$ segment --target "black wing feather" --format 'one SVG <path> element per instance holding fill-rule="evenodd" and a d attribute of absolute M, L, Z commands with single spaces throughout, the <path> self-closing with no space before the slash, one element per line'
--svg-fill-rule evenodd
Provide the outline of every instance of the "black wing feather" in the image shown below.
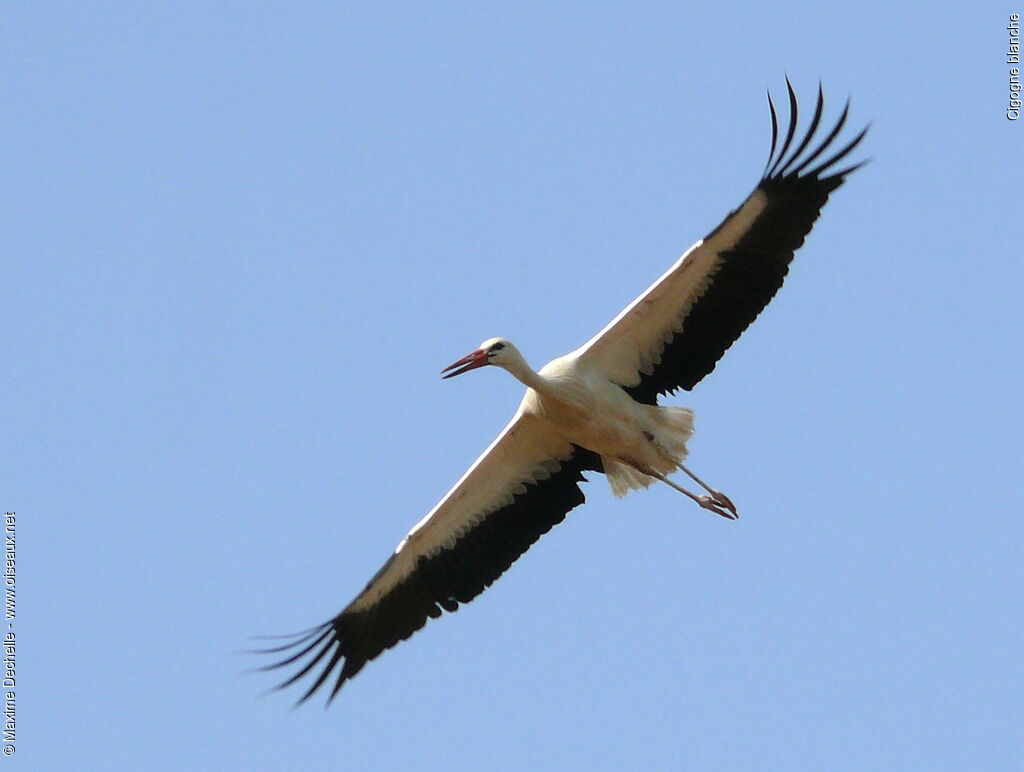
<path fill-rule="evenodd" d="M 830 195 L 860 163 L 839 171 L 828 171 L 860 143 L 868 128 L 809 172 L 803 170 L 833 144 L 847 118 L 849 102 L 825 140 L 804 159 L 800 159 L 818 129 L 825 99 L 820 85 L 815 113 L 805 137 L 787 157 L 798 120 L 796 96 L 787 78 L 790 106 L 790 123 L 779 156 L 773 160 L 778 132 L 775 106 L 768 95 L 772 123 L 772 145 L 767 169 L 757 188 L 767 196 L 766 207 L 732 249 L 722 253 L 720 266 L 706 292 L 690 307 L 680 330 L 665 345 L 658 364 L 648 373 L 642 373 L 640 383 L 625 390 L 641 403 L 656 404 L 659 395 L 674 393 L 679 388 L 689 390 L 713 370 L 722 355 L 763 310 L 782 285 L 796 249 L 800 248 Z M 709 241 L 738 210 L 735 210 L 704 240 Z"/>

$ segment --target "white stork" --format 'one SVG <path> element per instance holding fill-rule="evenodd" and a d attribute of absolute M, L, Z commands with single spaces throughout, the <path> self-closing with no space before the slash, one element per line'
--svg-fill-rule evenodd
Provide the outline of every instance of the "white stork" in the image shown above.
<path fill-rule="evenodd" d="M 528 388 L 512 420 L 440 502 L 404 536 L 391 556 L 356 598 L 330 621 L 295 635 L 287 644 L 262 651 L 286 656 L 262 671 L 295 664 L 301 669 L 276 688 L 291 686 L 319 666 L 315 679 L 298 701 L 305 701 L 333 676 L 328 704 L 365 664 L 442 614 L 474 599 L 539 538 L 585 500 L 579 485 L 585 471 L 604 472 L 616 496 L 659 480 L 686 494 L 703 507 L 732 520 L 738 515 L 730 499 L 701 482 L 682 465 L 694 415 L 688 408 L 657 405 L 657 396 L 695 387 L 780 289 L 795 250 L 801 246 L 829 196 L 860 163 L 835 171 L 835 166 L 860 143 L 867 127 L 836 152 L 833 145 L 848 117 L 849 101 L 826 138 L 808 152 L 823 113 L 823 95 L 820 84 L 815 112 L 804 137 L 790 153 L 797 125 L 797 99 L 787 78 L 790 121 L 777 155 L 777 113 L 769 95 L 772 130 L 771 152 L 761 179 L 749 197 L 704 239 L 696 243 L 671 268 L 582 347 L 534 371 L 511 342 L 495 337 L 442 371 L 446 378 L 488 365 L 505 369 Z M 678 467 L 707 491 L 699 496 L 667 479 Z"/>

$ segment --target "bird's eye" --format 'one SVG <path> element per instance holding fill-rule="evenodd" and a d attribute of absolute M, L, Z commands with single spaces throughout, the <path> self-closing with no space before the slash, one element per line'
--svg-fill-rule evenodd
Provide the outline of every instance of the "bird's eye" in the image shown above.
<path fill-rule="evenodd" d="M 495 352 L 501 350 L 505 347 L 504 343 L 499 342 L 494 344 L 490 348 L 490 352 Z"/>

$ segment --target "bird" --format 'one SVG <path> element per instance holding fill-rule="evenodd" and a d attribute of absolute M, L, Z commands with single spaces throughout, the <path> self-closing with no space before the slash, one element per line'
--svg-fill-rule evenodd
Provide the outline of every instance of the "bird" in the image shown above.
<path fill-rule="evenodd" d="M 737 508 L 726 494 L 709 486 L 683 464 L 694 425 L 690 408 L 658 404 L 658 398 L 694 388 L 779 291 L 793 259 L 832 193 L 867 160 L 836 169 L 865 137 L 870 124 L 837 149 L 838 139 L 849 117 L 849 98 L 835 124 L 811 150 L 824 112 L 824 91 L 819 81 L 816 105 L 808 127 L 794 147 L 798 121 L 797 95 L 788 77 L 789 122 L 780 145 L 779 118 L 769 90 L 771 144 L 767 163 L 754 189 L 743 202 L 599 332 L 574 351 L 535 371 L 511 341 L 495 336 L 441 371 L 445 379 L 489 366 L 505 370 L 526 386 L 525 395 L 507 426 L 427 515 L 415 524 L 360 593 L 331 620 L 282 639 L 288 642 L 257 650 L 278 660 L 257 669 L 272 672 L 292 665 L 297 670 L 274 689 L 288 688 L 309 676 L 312 681 L 295 703 L 302 704 L 328 683 L 327 706 L 368 662 L 425 626 L 426 622 L 473 600 L 503 574 L 535 542 L 584 501 L 585 472 L 604 473 L 615 497 L 660 481 L 681 492 L 703 508 L 730 521 L 739 517 Z M 679 469 L 703 491 L 693 492 L 668 477 Z"/>

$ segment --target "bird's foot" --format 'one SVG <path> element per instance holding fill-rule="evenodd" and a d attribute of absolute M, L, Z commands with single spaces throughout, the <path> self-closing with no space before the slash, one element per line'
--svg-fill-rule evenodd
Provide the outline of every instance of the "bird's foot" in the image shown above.
<path fill-rule="evenodd" d="M 731 501 L 726 497 L 716 491 L 716 496 L 701 495 L 694 498 L 700 506 L 727 519 L 735 520 L 739 517 Z"/>
<path fill-rule="evenodd" d="M 661 481 L 690 498 L 700 506 L 727 519 L 734 520 L 739 518 L 738 512 L 729 498 L 722 493 L 714 490 L 705 485 L 700 483 L 712 495 L 698 495 L 682 487 L 664 475 L 645 467 L 633 463 L 629 464 L 639 471 Z M 692 477 L 694 476 L 681 465 L 679 466 Z"/>
<path fill-rule="evenodd" d="M 732 513 L 732 519 L 738 519 L 739 517 L 738 511 L 732 501 L 725 494 L 720 491 L 714 490 L 710 490 L 712 500 L 721 507 L 728 510 Z"/>
<path fill-rule="evenodd" d="M 708 492 L 709 496 L 702 496 L 697 500 L 700 505 L 730 519 L 738 519 L 739 517 L 737 509 L 730 499 L 723 493 L 712 488 L 705 483 L 684 465 L 677 462 L 678 468 L 684 472 L 692 479 Z M 710 502 L 716 506 L 710 507 L 704 502 Z M 730 513 L 728 514 L 720 510 L 726 510 Z"/>

